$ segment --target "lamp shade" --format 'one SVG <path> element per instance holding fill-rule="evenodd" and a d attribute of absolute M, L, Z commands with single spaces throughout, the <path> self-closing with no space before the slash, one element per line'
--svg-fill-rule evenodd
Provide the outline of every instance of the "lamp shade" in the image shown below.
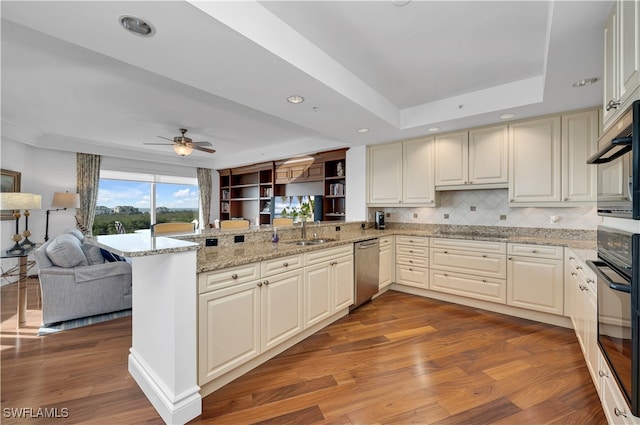
<path fill-rule="evenodd" d="M 41 195 L 29 193 L 15 192 L 2 192 L 0 195 L 0 209 L 7 210 L 20 210 L 41 209 Z"/>
<path fill-rule="evenodd" d="M 53 198 L 51 205 L 52 208 L 80 208 L 80 199 L 79 194 L 75 193 L 63 192 L 55 192 Z"/>

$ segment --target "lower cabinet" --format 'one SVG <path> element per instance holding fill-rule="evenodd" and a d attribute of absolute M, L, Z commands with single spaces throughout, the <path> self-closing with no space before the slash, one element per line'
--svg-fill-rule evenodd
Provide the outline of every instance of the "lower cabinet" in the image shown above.
<path fill-rule="evenodd" d="M 350 306 L 354 301 L 354 275 L 353 244 L 331 248 L 199 274 L 198 329 L 198 384 L 203 385 L 233 370 L 301 333 L 307 328 Z"/>
<path fill-rule="evenodd" d="M 507 305 L 554 314 L 562 315 L 564 311 L 563 255 L 563 247 L 522 244 L 514 244 L 508 243 L 507 284 Z"/>
<path fill-rule="evenodd" d="M 429 288 L 429 273 L 428 264 L 429 240 L 427 237 L 411 236 L 396 236 L 395 258 L 396 258 L 395 278 L 396 283 L 425 289 Z"/>
<path fill-rule="evenodd" d="M 379 239 L 380 246 L 379 267 L 379 290 L 380 290 L 388 286 L 395 281 L 395 250 L 393 236 L 386 236 Z"/>
<path fill-rule="evenodd" d="M 614 378 L 604 357 L 600 354 L 599 359 L 599 368 L 598 373 L 600 381 L 600 398 L 602 405 L 608 424 L 613 425 L 636 425 L 640 424 L 640 418 L 636 417 L 630 413 L 628 406 Z"/>

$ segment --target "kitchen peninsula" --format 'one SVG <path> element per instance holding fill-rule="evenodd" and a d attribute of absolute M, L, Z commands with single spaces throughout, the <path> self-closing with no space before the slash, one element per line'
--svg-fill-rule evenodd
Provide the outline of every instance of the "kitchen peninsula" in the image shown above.
<path fill-rule="evenodd" d="M 197 381 L 196 298 L 196 250 L 199 244 L 166 237 L 153 237 L 148 233 L 98 236 L 94 239 L 99 246 L 125 258 L 132 263 L 132 345 L 129 356 L 128 370 L 164 421 L 169 424 L 185 423 L 201 414 L 202 404 Z"/>

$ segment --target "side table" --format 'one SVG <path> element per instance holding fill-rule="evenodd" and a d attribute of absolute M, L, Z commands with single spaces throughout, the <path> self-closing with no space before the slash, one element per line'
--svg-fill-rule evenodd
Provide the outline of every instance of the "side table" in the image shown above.
<path fill-rule="evenodd" d="M 17 303 L 18 323 L 18 327 L 26 327 L 27 288 L 28 255 L 38 247 L 36 246 L 26 247 L 20 252 L 10 252 L 2 251 L 0 258 L 4 259 L 9 258 L 14 258 L 18 259 L 18 290 Z"/>

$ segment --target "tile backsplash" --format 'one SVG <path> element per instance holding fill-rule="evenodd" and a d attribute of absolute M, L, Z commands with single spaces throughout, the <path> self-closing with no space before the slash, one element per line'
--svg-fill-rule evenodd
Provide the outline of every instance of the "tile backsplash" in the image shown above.
<path fill-rule="evenodd" d="M 491 226 L 522 227 L 580 229 L 595 230 L 601 219 L 597 214 L 596 207 L 574 207 L 552 208 L 508 207 L 508 189 L 449 191 L 440 192 L 439 208 L 408 208 L 404 207 L 384 208 L 368 208 L 369 221 L 374 221 L 374 211 L 381 210 L 385 211 L 386 221 L 390 223 L 418 223 Z"/>

